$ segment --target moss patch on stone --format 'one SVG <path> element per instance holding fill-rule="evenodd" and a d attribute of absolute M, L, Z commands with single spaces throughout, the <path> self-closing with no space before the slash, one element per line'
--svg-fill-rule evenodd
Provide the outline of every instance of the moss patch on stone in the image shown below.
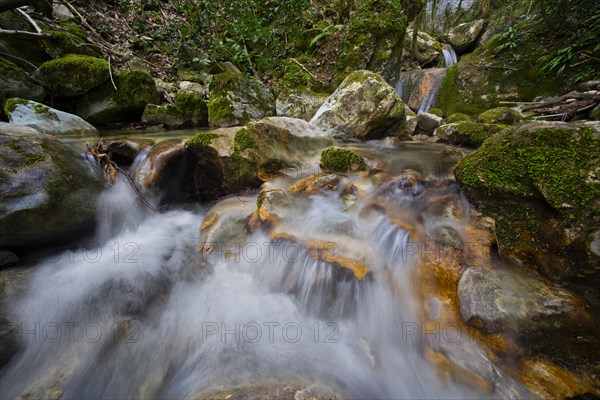
<path fill-rule="evenodd" d="M 24 99 L 18 98 L 9 98 L 11 99 L 7 99 L 4 106 L 4 110 L 7 116 L 10 118 L 10 114 L 15 111 L 17 105 L 21 104 L 22 105 L 27 105 L 28 101 Z"/>
<path fill-rule="evenodd" d="M 25 165 L 29 166 L 39 162 L 43 162 L 46 158 L 43 153 L 38 154 L 27 152 L 20 146 L 17 138 L 7 145 L 7 147 L 15 151 L 25 158 Z"/>
<path fill-rule="evenodd" d="M 590 226 L 597 226 L 600 221 L 600 185 L 596 176 L 599 170 L 597 155 L 600 151 L 599 139 L 594 137 L 594 130 L 588 127 L 576 127 L 569 125 L 536 126 L 532 124 L 514 131 L 507 131 L 488 140 L 477 150 L 460 161 L 455 168 L 455 176 L 468 198 L 486 213 L 496 219 L 498 238 L 503 246 L 509 246 L 530 255 L 539 252 L 560 253 L 569 241 L 565 230 L 585 232 Z M 555 225 L 549 224 L 548 220 L 554 220 Z M 525 250 L 533 247 L 535 251 Z"/>
<path fill-rule="evenodd" d="M 448 123 L 452 123 L 464 121 L 471 121 L 471 117 L 465 114 L 461 113 L 454 113 L 445 118 L 444 122 L 450 124 Z"/>
<path fill-rule="evenodd" d="M 320 165 L 323 170 L 328 171 L 335 171 L 339 172 L 356 171 L 366 170 L 367 166 L 362 156 L 351 150 L 333 147 L 326 149 L 321 153 Z"/>
<path fill-rule="evenodd" d="M 107 81 L 110 78 L 108 62 L 102 59 L 83 55 L 70 54 L 63 57 L 45 62 L 39 67 L 39 72 L 45 82 L 47 87 L 57 95 L 70 96 L 80 95 L 85 93 L 91 89 Z"/>
<path fill-rule="evenodd" d="M 456 84 L 458 73 L 458 68 L 456 64 L 447 69 L 446 74 L 443 80 L 438 94 L 437 105 L 448 114 L 453 114 L 456 110 L 456 105 L 459 93 Z"/>
<path fill-rule="evenodd" d="M 250 135 L 250 131 L 246 128 L 242 128 L 236 132 L 234 139 L 234 151 L 242 153 L 241 152 L 247 149 L 259 149 L 258 145 Z"/>
<path fill-rule="evenodd" d="M 192 138 L 185 143 L 185 148 L 209 146 L 214 138 L 218 137 L 219 135 L 209 132 L 199 132 Z"/>

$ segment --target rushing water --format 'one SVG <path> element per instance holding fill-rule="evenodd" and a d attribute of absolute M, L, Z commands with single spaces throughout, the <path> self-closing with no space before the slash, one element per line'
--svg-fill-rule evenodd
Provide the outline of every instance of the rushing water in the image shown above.
<path fill-rule="evenodd" d="M 420 318 L 411 274 L 415 260 L 405 255 L 409 232 L 391 223 L 388 215 L 370 212 L 368 205 L 385 198 L 396 213 L 409 216 L 424 208 L 413 193 L 393 184 L 374 185 L 372 193 L 350 204 L 343 201 L 339 191 L 349 182 L 361 187 L 360 177 L 341 182 L 338 191 L 301 197 L 295 204 L 285 206 L 280 230 L 305 239 L 327 239 L 337 244 L 338 250 L 365 257 L 371 272 L 365 279 L 341 278 L 332 265 L 314 259 L 308 252 L 280 244 L 259 229 L 242 243 L 227 243 L 246 249 L 240 257 L 216 257 L 202 269 L 198 253 L 199 227 L 206 212 L 200 207 L 179 207 L 154 214 L 142 206 L 126 181 L 118 181 L 99 198 L 99 228 L 93 241 L 78 251 L 71 251 L 39 263 L 24 295 L 12 307 L 22 324 L 24 348 L 2 373 L 1 398 L 13 398 L 23 394 L 31 397 L 98 398 L 190 398 L 218 388 L 286 382 L 319 382 L 351 398 L 478 398 L 482 395 L 451 381 L 444 382 L 424 356 L 421 336 L 407 334 L 407 323 L 413 328 Z M 408 146 L 402 153 L 364 143 L 362 150 L 382 166 L 393 170 L 420 169 L 419 162 L 433 163 L 434 156 L 441 160 L 441 147 Z M 424 175 L 444 179 L 451 163 L 442 160 L 437 171 L 422 171 Z M 250 213 L 256 208 L 252 195 L 239 199 Z M 424 226 L 438 223 L 429 217 Z"/>

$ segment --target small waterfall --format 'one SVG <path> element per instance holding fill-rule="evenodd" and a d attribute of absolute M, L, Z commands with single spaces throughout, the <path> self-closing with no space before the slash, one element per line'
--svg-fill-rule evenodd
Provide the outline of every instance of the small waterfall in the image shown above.
<path fill-rule="evenodd" d="M 447 68 L 457 63 L 457 56 L 454 50 L 451 45 L 443 43 L 445 44 L 441 45 L 443 46 L 443 52 L 445 63 L 445 67 Z"/>
<path fill-rule="evenodd" d="M 435 103 L 439 89 L 445 76 L 446 68 L 428 68 L 414 70 L 402 73 L 396 86 L 396 92 L 409 107 L 417 113 L 426 112 L 435 105 Z"/>

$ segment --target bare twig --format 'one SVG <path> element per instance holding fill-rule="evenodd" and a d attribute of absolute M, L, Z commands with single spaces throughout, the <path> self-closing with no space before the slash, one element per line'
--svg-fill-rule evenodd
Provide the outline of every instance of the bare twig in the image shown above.
<path fill-rule="evenodd" d="M 301 69 L 307 73 L 314 79 L 318 81 L 318 78 L 312 73 L 301 63 L 294 58 L 291 58 L 291 62 L 292 61 L 298 65 Z"/>
<path fill-rule="evenodd" d="M 0 54 L 13 58 L 26 63 L 30 65 L 37 71 L 40 69 L 35 65 L 27 60 L 24 59 L 13 55 L 8 53 L 2 52 L 0 50 Z"/>
<path fill-rule="evenodd" d="M 116 92 L 118 90 L 113 78 L 112 70 L 111 65 L 111 58 L 109 55 L 108 60 L 109 74 L 111 82 Z"/>

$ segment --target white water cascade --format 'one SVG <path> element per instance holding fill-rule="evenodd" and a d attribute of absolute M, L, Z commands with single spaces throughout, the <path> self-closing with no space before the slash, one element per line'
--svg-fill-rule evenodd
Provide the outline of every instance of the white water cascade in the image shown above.
<path fill-rule="evenodd" d="M 393 182 L 407 182 L 401 175 L 379 188 L 349 207 L 337 191 L 303 197 L 287 210 L 280 229 L 302 238 L 326 238 L 367 257 L 370 273 L 362 280 L 348 278 L 326 261 L 317 261 L 307 252 L 290 253 L 290 247 L 259 230 L 242 243 L 228 243 L 248 250 L 240 258 L 221 258 L 200 269 L 197 232 L 205 213 L 202 208 L 181 207 L 154 214 L 143 207 L 127 182 L 118 182 L 99 198 L 101 225 L 94 240 L 80 250 L 38 264 L 23 297 L 13 304 L 13 310 L 22 322 L 23 348 L 2 373 L 0 397 L 61 398 L 195 398 L 213 390 L 241 385 L 267 385 L 282 382 L 319 382 L 350 398 L 481 398 L 484 394 L 454 381 L 444 381 L 423 354 L 423 340 L 411 330 L 420 322 L 412 275 L 415 261 L 406 251 L 410 234 L 372 207 L 373 201 L 383 202 L 424 229 L 442 222 L 424 211 L 425 203 L 414 195 L 423 188 L 405 189 Z M 439 157 L 443 148 L 414 147 L 385 161 L 392 170 Z M 425 176 L 444 177 L 450 167 L 441 163 L 439 171 L 422 171 Z M 255 208 L 255 196 L 243 196 L 239 207 Z M 456 202 L 465 202 L 456 190 Z"/>

